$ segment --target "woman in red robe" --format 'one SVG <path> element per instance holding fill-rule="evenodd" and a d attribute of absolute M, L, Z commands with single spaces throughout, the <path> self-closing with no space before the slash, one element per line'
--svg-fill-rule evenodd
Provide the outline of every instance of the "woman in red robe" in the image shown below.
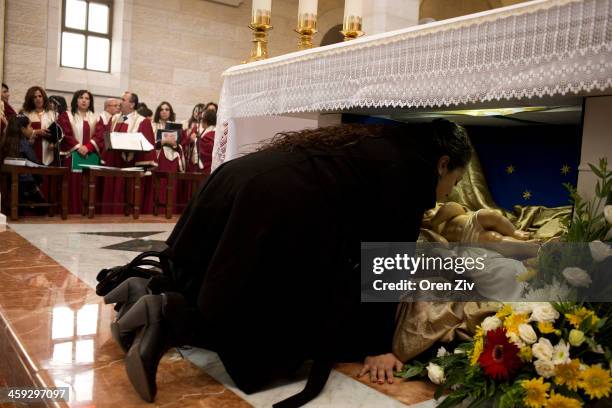
<path fill-rule="evenodd" d="M 192 112 L 192 115 L 185 130 L 185 136 L 182 141 L 183 148 L 185 153 L 186 167 L 186 172 L 202 172 L 203 168 L 203 165 L 200 160 L 199 149 L 199 140 L 203 134 L 206 128 L 203 121 L 203 115 L 206 109 L 204 104 L 196 104 Z"/>
<path fill-rule="evenodd" d="M 93 153 L 99 154 L 98 146 L 103 146 L 103 140 L 96 142 L 95 138 L 101 135 L 95 135 L 96 116 L 94 113 L 94 103 L 93 96 L 88 90 L 79 90 L 74 93 L 71 103 L 71 109 L 68 115 L 70 126 L 72 130 L 71 135 L 66 135 L 62 141 L 61 146 L 61 154 L 64 158 L 64 165 L 68 167 L 72 167 L 72 158 L 75 153 L 83 157 Z M 71 172 L 69 180 L 69 189 L 70 193 L 69 210 L 70 213 L 80 213 L 82 204 L 82 174 L 79 172 Z"/>
<path fill-rule="evenodd" d="M 204 122 L 207 126 L 198 142 L 199 146 L 199 153 L 200 161 L 202 164 L 202 172 L 206 174 L 210 174 L 212 161 L 212 153 L 214 142 L 215 133 L 217 117 L 216 110 L 209 109 L 204 112 Z"/>
<path fill-rule="evenodd" d="M 173 173 L 181 172 L 185 172 L 185 160 L 182 147 L 178 140 L 174 139 L 169 139 L 162 137 L 161 142 L 157 151 L 158 171 Z M 155 112 L 152 125 L 154 134 L 157 135 L 157 130 L 162 130 L 166 128 L 166 124 L 174 122 L 176 116 L 170 103 L 165 101 L 160 103 Z M 167 179 L 160 179 L 159 203 L 165 203 L 167 199 L 166 195 Z M 173 191 L 173 203 L 177 202 L 179 183 L 175 183 Z"/>
<path fill-rule="evenodd" d="M 24 100 L 23 109 L 25 115 L 30 119 L 31 125 L 34 130 L 34 150 L 39 161 L 45 165 L 57 165 L 55 150 L 57 147 L 46 139 L 50 134 L 47 128 L 56 120 L 55 113 L 49 109 L 49 99 L 44 89 L 39 86 L 33 86 L 27 90 Z"/>

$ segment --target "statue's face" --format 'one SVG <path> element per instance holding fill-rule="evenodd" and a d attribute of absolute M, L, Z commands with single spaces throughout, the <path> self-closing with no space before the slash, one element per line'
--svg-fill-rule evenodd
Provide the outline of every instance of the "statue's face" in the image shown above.
<path fill-rule="evenodd" d="M 438 170 L 439 178 L 436 190 L 436 200 L 439 202 L 446 202 L 454 186 L 458 184 L 465 172 L 465 168 L 460 167 L 452 170 L 448 170 L 448 156 L 444 156 L 438 160 Z"/>

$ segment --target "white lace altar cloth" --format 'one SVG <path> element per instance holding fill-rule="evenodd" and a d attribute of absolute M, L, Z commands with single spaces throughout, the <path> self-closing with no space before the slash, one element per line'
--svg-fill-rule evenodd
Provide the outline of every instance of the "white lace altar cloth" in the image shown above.
<path fill-rule="evenodd" d="M 612 84 L 612 0 L 537 0 L 504 8 L 363 38 L 344 43 L 297 52 L 263 61 L 230 68 L 224 72 L 219 114 L 222 125 L 216 135 L 213 166 L 224 162 L 228 119 L 313 111 L 331 111 L 373 107 L 438 107 L 505 99 L 538 97 L 607 90 Z"/>

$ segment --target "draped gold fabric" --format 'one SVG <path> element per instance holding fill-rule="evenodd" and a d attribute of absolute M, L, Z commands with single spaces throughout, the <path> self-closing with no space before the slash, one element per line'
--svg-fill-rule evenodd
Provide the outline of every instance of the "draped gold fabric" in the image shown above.
<path fill-rule="evenodd" d="M 469 341 L 475 328 L 485 317 L 494 313 L 498 304 L 494 303 L 464 302 L 415 302 L 413 303 L 401 303 L 398 312 L 398 322 L 393 342 L 393 352 L 401 361 L 408 361 L 429 348 L 437 341 L 448 342 L 456 339 Z M 545 239 L 560 235 L 562 231 L 560 220 L 571 213 L 571 206 L 552 208 L 541 206 L 515 206 L 512 212 L 499 208 L 494 201 L 488 188 L 478 157 L 475 152 L 463 178 L 449 199 L 461 204 L 473 212 L 482 208 L 492 209 L 498 211 L 510 220 L 519 229 L 532 232 L 534 237 Z"/>
<path fill-rule="evenodd" d="M 410 303 L 402 303 L 399 310 L 398 319 L 399 324 L 396 328 L 393 341 L 393 353 L 401 360 L 405 362 L 415 357 L 428 349 L 437 341 L 446 343 L 455 340 L 467 341 L 471 338 L 476 326 L 480 324 L 485 317 L 494 313 L 499 307 L 499 303 L 491 302 L 414 302 Z"/>

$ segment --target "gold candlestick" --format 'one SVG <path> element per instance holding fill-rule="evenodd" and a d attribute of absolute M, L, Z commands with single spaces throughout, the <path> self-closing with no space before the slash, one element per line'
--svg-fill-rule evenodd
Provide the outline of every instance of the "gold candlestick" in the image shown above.
<path fill-rule="evenodd" d="M 252 46 L 250 56 L 244 63 L 252 62 L 261 60 L 268 59 L 267 32 L 273 28 L 271 24 L 271 14 L 269 10 L 258 10 L 253 13 L 249 26 L 253 31 Z"/>
<path fill-rule="evenodd" d="M 313 35 L 317 33 L 316 24 L 317 26 L 317 15 L 310 13 L 303 13 L 298 16 L 298 26 L 294 31 L 300 34 L 300 38 L 298 42 L 298 49 L 300 50 L 309 49 L 313 47 L 312 39 Z"/>
<path fill-rule="evenodd" d="M 364 35 L 364 33 L 362 30 L 362 16 L 356 16 L 350 15 L 345 18 L 343 24 L 343 29 L 341 32 L 344 36 L 344 41 L 349 41 Z"/>

